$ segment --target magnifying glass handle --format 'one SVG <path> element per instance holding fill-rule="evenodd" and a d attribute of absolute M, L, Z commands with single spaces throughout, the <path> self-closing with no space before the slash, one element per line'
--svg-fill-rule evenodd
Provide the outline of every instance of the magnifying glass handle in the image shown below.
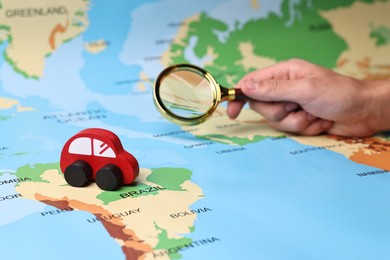
<path fill-rule="evenodd" d="M 242 101 L 248 101 L 252 100 L 252 99 L 244 94 L 241 89 L 235 88 L 227 88 L 221 87 L 222 95 L 222 100 L 226 100 L 235 101 L 233 100 Z"/>
<path fill-rule="evenodd" d="M 234 89 L 230 89 L 229 92 L 229 100 L 234 101 L 234 100 L 241 101 L 253 101 L 253 99 L 245 95 L 241 89 L 236 88 Z M 302 106 L 301 108 L 298 104 L 298 107 L 292 112 L 298 112 L 296 111 L 302 110 Z"/>
<path fill-rule="evenodd" d="M 232 100 L 244 101 L 248 101 L 252 99 L 250 98 L 244 94 L 242 90 L 240 89 L 234 89 L 235 91 L 234 90 L 235 94 L 234 92 L 234 99 Z"/>

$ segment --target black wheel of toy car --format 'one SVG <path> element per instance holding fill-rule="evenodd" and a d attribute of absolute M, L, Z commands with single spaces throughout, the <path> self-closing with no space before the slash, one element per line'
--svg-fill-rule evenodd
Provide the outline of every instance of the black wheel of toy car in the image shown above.
<path fill-rule="evenodd" d="M 80 160 L 73 163 L 66 168 L 64 174 L 65 179 L 68 184 L 75 187 L 81 187 L 85 186 L 91 181 L 92 175 L 92 171 L 91 167 L 87 162 Z"/>
<path fill-rule="evenodd" d="M 96 174 L 96 183 L 99 188 L 104 190 L 111 191 L 117 190 L 122 186 L 123 182 L 123 175 L 121 169 L 117 166 L 113 164 L 108 164 L 99 170 Z"/>

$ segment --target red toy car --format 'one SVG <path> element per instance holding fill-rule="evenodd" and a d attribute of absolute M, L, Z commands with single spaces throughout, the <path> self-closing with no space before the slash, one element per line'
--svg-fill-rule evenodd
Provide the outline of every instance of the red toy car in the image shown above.
<path fill-rule="evenodd" d="M 117 190 L 123 185 L 131 184 L 139 173 L 139 165 L 135 157 L 123 149 L 123 147 L 118 137 L 112 132 L 104 129 L 96 128 L 90 128 L 81 131 L 69 139 L 65 144 L 61 153 L 60 167 L 68 184 L 75 187 L 82 187 L 87 185 L 90 181 L 95 180 L 98 187 L 104 190 Z"/>

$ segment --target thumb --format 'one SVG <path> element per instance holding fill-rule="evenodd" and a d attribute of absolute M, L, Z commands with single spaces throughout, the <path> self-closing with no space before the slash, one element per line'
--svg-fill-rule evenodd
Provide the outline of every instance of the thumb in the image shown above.
<path fill-rule="evenodd" d="M 247 79 L 242 82 L 240 87 L 245 95 L 255 100 L 266 102 L 271 102 L 288 101 L 298 103 L 298 104 L 304 102 L 307 98 L 309 86 L 306 80 L 278 80 L 274 79 L 259 81 L 255 81 L 251 79 Z"/>

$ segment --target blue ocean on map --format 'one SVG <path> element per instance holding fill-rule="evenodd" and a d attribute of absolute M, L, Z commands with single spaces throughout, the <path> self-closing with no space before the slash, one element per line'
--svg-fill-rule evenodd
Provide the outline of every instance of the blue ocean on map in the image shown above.
<path fill-rule="evenodd" d="M 366 256 L 372 256 L 372 248 L 382 248 L 389 242 L 384 232 L 382 238 L 379 231 L 387 222 L 386 218 L 378 216 L 386 205 L 389 198 L 383 198 L 384 191 L 378 188 L 378 180 L 373 181 L 361 180 L 355 176 L 356 172 L 371 168 L 354 163 L 333 152 L 322 150 L 317 152 L 317 157 L 303 155 L 292 158 L 289 152 L 305 147 L 289 139 L 274 140 L 270 139 L 260 143 L 243 146 L 248 150 L 241 152 L 220 155 L 215 152 L 228 148 L 228 145 L 214 144 L 212 149 L 195 149 L 191 150 L 172 144 L 167 144 L 166 149 L 179 151 L 182 161 L 171 160 L 170 167 L 177 162 L 178 166 L 193 170 L 192 181 L 202 188 L 205 198 L 192 205 L 192 209 L 206 207 L 212 209 L 211 213 L 198 215 L 195 225 L 196 235 L 188 234 L 195 242 L 210 237 L 216 237 L 224 243 L 215 242 L 212 247 L 206 245 L 196 250 L 183 251 L 183 256 L 205 257 L 220 249 L 220 257 L 233 258 L 240 257 L 240 250 L 226 251 L 226 243 L 233 248 L 237 244 L 244 244 L 253 251 L 260 242 L 262 250 L 258 252 L 257 257 L 266 258 L 302 258 L 303 251 L 315 254 L 322 251 L 323 259 L 332 258 L 334 250 L 340 250 L 337 254 L 344 252 L 346 258 L 365 259 L 361 249 L 358 255 L 354 255 L 353 249 L 357 246 L 370 248 Z M 67 212 L 62 215 L 48 217 L 43 227 L 39 221 L 42 216 L 38 213 L 30 215 L 26 218 L 8 225 L 0 227 L 0 233 L 4 232 L 8 234 L 13 230 L 21 230 L 1 244 L 6 244 L 16 240 L 19 235 L 39 239 L 39 234 L 52 236 L 54 244 L 58 235 L 71 238 L 77 252 L 85 247 L 84 241 L 94 245 L 96 255 L 104 258 L 104 252 L 96 251 L 100 248 L 110 248 L 107 258 L 115 255 L 115 247 L 120 260 L 120 248 L 108 238 L 108 234 L 100 224 L 92 225 L 85 221 L 92 216 L 84 212 Z M 236 162 L 247 166 L 239 172 L 232 172 L 232 164 L 223 162 Z M 153 142 L 141 139 L 138 145 L 144 144 L 145 149 L 150 151 Z M 275 168 L 275 156 L 286 163 Z M 364 233 L 351 234 L 357 230 L 361 230 L 362 223 L 366 224 Z M 58 256 L 64 259 L 72 256 L 71 251 Z M 97 227 L 102 233 L 95 242 Z M 72 223 L 84 223 L 76 227 L 72 229 Z M 23 249 L 34 252 L 34 248 L 29 249 L 27 244 Z M 182 139 L 192 139 L 190 135 L 184 135 Z M 365 217 L 363 222 L 354 216 Z M 148 166 L 141 157 L 141 164 Z M 168 162 L 156 162 L 164 166 Z M 355 200 L 357 204 L 345 204 Z M 281 245 L 286 250 L 277 250 Z M 26 235 L 22 230 L 29 230 Z M 371 193 L 369 198 L 364 194 Z M 323 251 L 324 246 L 330 249 Z M 330 173 L 323 176 L 323 172 Z M 383 196 L 379 201 L 378 196 Z M 93 232 L 87 229 L 93 228 Z M 45 252 L 35 252 L 41 254 Z"/>
<path fill-rule="evenodd" d="M 192 180 L 202 187 L 206 198 L 193 205 L 192 209 L 207 207 L 214 210 L 210 214 L 199 214 L 195 225 L 196 233 L 190 236 L 195 241 L 214 236 L 221 239 L 223 243 L 214 242 L 212 246 L 204 246 L 198 250 L 185 250 L 182 254 L 196 258 L 204 258 L 218 250 L 220 258 L 238 259 L 246 249 L 257 254 L 252 256 L 257 259 L 314 259 L 340 259 L 368 259 L 372 258 L 383 259 L 382 250 L 390 241 L 387 233 L 381 231 L 387 224 L 388 220 L 383 214 L 383 209 L 388 208 L 389 195 L 385 195 L 389 187 L 386 176 L 370 181 L 355 177 L 357 172 L 375 170 L 371 167 L 357 164 L 334 152 L 325 150 L 316 151 L 316 155 L 291 155 L 289 152 L 306 148 L 290 139 L 274 140 L 270 139 L 260 143 L 245 145 L 246 151 L 221 155 L 217 155 L 212 150 L 195 152 L 191 155 L 192 161 L 203 160 L 204 169 L 197 167 Z M 235 162 L 246 166 L 238 172 L 232 172 L 232 164 L 226 162 Z M 234 250 L 226 250 L 225 243 L 229 244 Z M 284 164 L 273 165 L 278 162 L 273 158 L 277 158 Z M 223 149 L 223 146 L 216 145 L 215 149 Z M 205 163 L 204 158 L 208 158 L 209 163 Z M 234 248 L 236 244 L 242 249 Z"/>
<path fill-rule="evenodd" d="M 46 215 L 44 216 L 40 213 L 29 215 L 18 221 L 4 226 L 0 226 L 0 234 L 8 234 L 6 235 L 0 235 L 0 243 L 3 248 L 18 248 L 15 250 L 8 251 L 3 250 L 1 253 L 2 259 L 25 259 L 26 255 L 31 259 L 123 259 L 122 251 L 120 247 L 108 234 L 102 223 L 88 223 L 87 219 L 92 218 L 92 213 L 71 211 L 54 215 Z M 44 212 L 57 209 L 55 208 L 46 206 Z M 24 241 L 34 241 L 34 243 L 20 243 L 22 237 Z M 61 250 L 54 252 L 49 248 L 63 248 Z M 62 241 L 66 240 L 66 244 Z M 38 243 L 42 240 L 42 244 Z"/>
<path fill-rule="evenodd" d="M 266 17 L 270 13 L 280 14 L 280 0 L 262 3 L 260 10 L 254 10 L 248 5 L 242 5 L 242 1 L 238 0 L 228 1 L 221 0 L 205 1 L 206 0 L 198 1 L 194 0 L 186 1 L 165 0 L 156 2 L 154 4 L 144 5 L 131 13 L 132 21 L 132 25 L 119 59 L 126 64 L 137 64 L 141 66 L 143 71 L 149 75 L 156 75 L 164 69 L 159 59 L 155 59 L 151 61 L 144 58 L 158 57 L 168 49 L 170 42 L 177 33 L 178 26 L 168 26 L 170 25 L 181 24 L 183 20 L 203 12 L 216 19 L 222 20 L 231 28 L 226 33 L 218 35 L 222 43 L 225 37 L 236 25 L 237 20 L 242 24 L 248 20 L 262 17 Z M 186 59 L 191 61 L 194 65 L 200 65 L 200 61 L 193 53 L 191 44 L 186 51 Z M 158 40 L 162 40 L 165 44 L 156 44 Z M 158 22 L 150 23 L 150 18 Z M 172 12 L 172 6 L 175 6 L 175 12 Z M 238 8 L 242 12 L 235 12 Z M 138 44 L 142 41 L 142 45 Z"/>
<path fill-rule="evenodd" d="M 3 53 L 4 53 L 4 52 L 8 45 L 7 43 L 2 43 L 4 44 L 0 44 L 0 52 Z M 4 58 L 2 56 L 0 59 L 0 68 L 2 67 L 4 62 Z M 2 86 L 1 81 L 0 82 L 0 86 Z M 1 88 L 0 90 L 1 92 Z"/>
<path fill-rule="evenodd" d="M 124 94 L 132 91 L 126 84 L 121 88 L 116 82 L 134 79 L 138 79 L 141 68 L 137 65 L 128 66 L 120 62 L 118 59 L 119 54 L 123 46 L 125 40 L 126 34 L 130 29 L 131 23 L 130 11 L 138 7 L 136 6 L 147 4 L 154 1 L 147 1 L 138 2 L 130 1 L 119 1 L 109 12 L 105 5 L 104 1 L 95 1 L 91 9 L 89 17 L 90 21 L 90 25 L 83 35 L 83 40 L 87 42 L 94 42 L 102 39 L 107 42 L 108 48 L 98 55 L 84 53 L 83 57 L 85 61 L 85 65 L 81 72 L 81 76 L 86 83 L 89 89 L 104 94 Z"/>

